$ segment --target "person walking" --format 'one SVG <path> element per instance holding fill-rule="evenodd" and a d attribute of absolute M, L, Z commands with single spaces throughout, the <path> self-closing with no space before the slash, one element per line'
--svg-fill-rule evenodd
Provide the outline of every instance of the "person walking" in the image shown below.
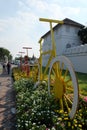
<path fill-rule="evenodd" d="M 2 64 L 3 68 L 3 74 L 7 73 L 6 72 L 6 63 L 4 63 Z"/>
<path fill-rule="evenodd" d="M 9 61 L 7 64 L 7 73 L 10 74 L 11 65 Z"/>

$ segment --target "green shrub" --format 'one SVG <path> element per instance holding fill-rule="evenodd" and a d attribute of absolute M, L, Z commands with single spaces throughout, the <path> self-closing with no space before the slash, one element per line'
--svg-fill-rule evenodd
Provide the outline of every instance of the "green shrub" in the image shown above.
<path fill-rule="evenodd" d="M 32 80 L 30 79 L 22 79 L 18 81 L 17 80 L 14 84 L 14 87 L 17 93 L 16 97 L 17 111 L 17 130 L 53 130 L 73 130 L 71 129 L 78 130 L 82 130 L 86 128 L 87 128 L 87 103 L 86 99 L 80 98 L 78 111 L 77 112 L 75 118 L 72 120 L 69 119 L 67 112 L 65 113 L 62 112 L 57 110 L 58 108 L 58 104 L 55 102 L 54 95 L 50 95 L 50 97 L 47 90 L 47 86 L 43 84 L 41 84 L 36 88 L 34 88 L 34 84 Z"/>

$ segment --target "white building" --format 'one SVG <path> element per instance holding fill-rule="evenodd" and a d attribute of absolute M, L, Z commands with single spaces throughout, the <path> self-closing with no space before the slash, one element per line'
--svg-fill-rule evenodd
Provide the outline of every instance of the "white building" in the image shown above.
<path fill-rule="evenodd" d="M 86 49 L 87 51 L 87 45 L 82 46 L 81 43 L 80 39 L 78 35 L 78 31 L 83 27 L 85 26 L 81 24 L 74 21 L 70 19 L 67 18 L 63 20 L 64 24 L 58 24 L 53 28 L 54 32 L 55 39 L 56 45 L 56 46 L 57 55 L 65 55 L 71 60 L 74 65 L 75 70 L 79 72 L 87 73 L 87 68 L 86 70 L 87 63 L 84 62 L 87 61 L 87 54 Z M 46 51 L 51 49 L 51 38 L 50 31 L 49 31 L 41 37 L 44 39 L 43 46 L 43 52 L 44 50 Z M 45 55 L 44 57 L 43 55 L 43 65 L 46 65 L 48 57 L 49 57 L 49 55 Z M 81 49 L 78 49 L 79 48 Z"/>

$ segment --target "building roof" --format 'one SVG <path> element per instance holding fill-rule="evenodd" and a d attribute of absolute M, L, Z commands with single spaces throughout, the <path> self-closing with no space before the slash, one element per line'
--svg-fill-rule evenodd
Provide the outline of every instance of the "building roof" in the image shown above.
<path fill-rule="evenodd" d="M 77 22 L 67 18 L 66 18 L 62 21 L 64 21 L 64 25 L 65 24 L 73 25 L 79 27 L 83 27 L 85 26 Z"/>
<path fill-rule="evenodd" d="M 68 18 L 64 18 L 66 19 L 63 19 L 64 24 L 74 26 L 81 28 L 85 26 L 81 24 Z M 53 31 L 54 30 L 60 26 L 63 26 L 61 24 L 57 24 L 57 25 L 53 27 Z M 43 38 L 50 33 L 50 29 L 48 32 L 44 34 L 41 38 Z"/>

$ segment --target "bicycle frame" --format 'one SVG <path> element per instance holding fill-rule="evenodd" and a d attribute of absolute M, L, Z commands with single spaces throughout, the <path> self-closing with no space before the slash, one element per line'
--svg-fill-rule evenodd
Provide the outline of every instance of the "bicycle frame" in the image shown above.
<path fill-rule="evenodd" d="M 44 80 L 44 78 L 46 74 L 52 59 L 55 57 L 56 57 L 56 45 L 54 35 L 53 26 L 52 28 L 52 23 L 58 23 L 63 24 L 63 21 L 55 20 L 51 19 L 47 19 L 41 18 L 38 20 L 45 22 L 49 22 L 50 26 L 51 38 L 52 50 L 47 51 L 43 51 L 42 53 L 42 37 L 39 41 L 40 45 L 40 59 L 39 57 L 40 69 L 39 67 L 40 71 L 39 81 L 40 79 L 40 81 Z M 50 56 L 47 63 L 43 74 L 42 70 L 42 56 L 44 55 L 48 55 L 46 54 L 50 54 Z"/>
<path fill-rule="evenodd" d="M 52 27 L 52 23 L 58 23 L 63 24 L 63 21 L 61 21 L 49 19 L 40 18 L 40 21 L 47 22 L 49 22 L 50 26 L 51 41 L 52 49 L 50 49 L 47 51 L 43 51 L 42 48 L 42 40 L 43 36 L 39 41 L 40 45 L 40 52 L 39 65 L 41 65 L 37 68 L 39 68 L 39 80 L 35 85 L 36 88 L 41 82 L 42 84 L 44 80 L 45 81 L 48 83 L 48 90 L 49 96 L 52 93 L 54 93 L 55 99 L 58 99 L 55 101 L 59 101 L 57 102 L 59 105 L 59 109 L 63 111 L 68 113 L 70 118 L 73 119 L 76 113 L 76 112 L 78 105 L 78 98 L 79 94 L 78 89 L 78 83 L 73 66 L 69 59 L 67 57 L 63 56 L 57 56 L 56 51 L 56 45 L 54 35 L 54 31 Z M 50 54 L 45 68 L 43 72 L 42 69 L 43 71 L 42 61 L 43 55 L 48 55 L 46 54 Z M 63 71 L 63 70 L 65 70 L 64 74 Z"/>

